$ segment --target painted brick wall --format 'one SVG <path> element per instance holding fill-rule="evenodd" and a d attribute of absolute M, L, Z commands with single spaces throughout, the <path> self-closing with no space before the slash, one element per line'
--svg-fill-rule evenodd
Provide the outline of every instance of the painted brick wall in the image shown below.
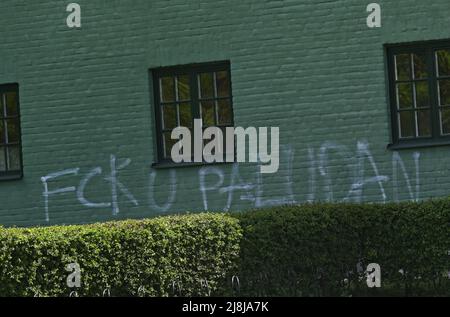
<path fill-rule="evenodd" d="M 450 2 L 446 0 L 429 2 L 408 0 L 378 1 L 382 7 L 382 28 L 370 29 L 366 26 L 366 7 L 369 1 L 293 0 L 139 0 L 129 1 L 107 0 L 77 0 L 82 9 L 82 29 L 69 29 L 65 24 L 67 2 L 52 0 L 1 0 L 0 6 L 0 84 L 16 82 L 20 85 L 24 174 L 23 180 L 0 183 L 0 223 L 4 225 L 40 225 L 62 223 L 83 223 L 116 219 L 149 217 L 173 212 L 211 210 L 234 210 L 316 200 L 377 202 L 426 198 L 448 195 L 450 182 L 450 147 L 427 148 L 395 152 L 386 150 L 390 134 L 383 44 L 413 41 L 450 38 Z M 151 166 L 156 158 L 152 94 L 148 70 L 155 67 L 214 61 L 230 59 L 234 100 L 235 123 L 239 126 L 279 126 L 282 151 L 280 171 L 275 175 L 260 175 L 257 166 L 250 164 L 211 166 L 154 170 Z M 46 208 L 41 177 L 70 170 L 74 173 L 47 181 L 50 190 L 72 187 L 69 193 L 50 195 Z"/>

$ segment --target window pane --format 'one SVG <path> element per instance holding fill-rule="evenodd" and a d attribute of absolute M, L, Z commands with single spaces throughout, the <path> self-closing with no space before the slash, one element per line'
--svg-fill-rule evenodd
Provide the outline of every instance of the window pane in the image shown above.
<path fill-rule="evenodd" d="M 184 75 L 182 76 L 178 76 L 177 81 L 178 97 L 178 101 L 186 101 L 190 100 L 190 88 L 189 77 L 188 75 Z"/>
<path fill-rule="evenodd" d="M 397 94 L 398 106 L 400 109 L 407 108 L 412 108 L 413 106 L 412 95 L 412 91 L 411 84 L 409 83 L 400 83 L 402 84 L 397 84 Z"/>
<path fill-rule="evenodd" d="M 5 96 L 0 93 L 0 118 L 4 117 L 4 101 L 3 99 L 4 97 Z"/>
<path fill-rule="evenodd" d="M 228 72 L 226 71 L 216 72 L 217 97 L 229 97 L 230 95 L 229 89 L 230 85 L 229 81 Z"/>
<path fill-rule="evenodd" d="M 20 170 L 20 151 L 18 146 L 12 146 L 14 147 L 9 147 L 7 148 L 8 154 L 8 170 L 11 171 L 16 171 Z"/>
<path fill-rule="evenodd" d="M 165 77 L 160 79 L 161 99 L 162 102 L 171 102 L 175 100 L 174 89 L 174 78 L 172 77 Z"/>
<path fill-rule="evenodd" d="M 199 65 L 188 65 L 163 68 L 154 73 L 156 106 L 154 110 L 157 114 L 156 122 L 160 130 L 157 135 L 158 143 L 158 159 L 170 159 L 172 146 L 179 141 L 170 139 L 172 130 L 178 126 L 182 126 L 192 130 L 194 119 L 202 119 L 204 128 L 218 125 L 222 127 L 231 126 L 233 122 L 233 116 L 231 94 L 231 77 L 228 63 L 219 64 L 215 63 L 211 64 L 207 63 Z"/>
<path fill-rule="evenodd" d="M 439 80 L 439 89 L 440 105 L 450 105 L 450 80 Z"/>
<path fill-rule="evenodd" d="M 422 110 L 424 111 L 419 111 L 417 112 L 418 130 L 418 135 L 422 137 L 427 136 L 431 136 L 430 114 L 430 110 Z"/>
<path fill-rule="evenodd" d="M 20 141 L 19 128 L 19 123 L 17 119 L 8 119 L 7 122 L 7 139 L 8 143 L 17 143 Z"/>
<path fill-rule="evenodd" d="M 438 72 L 439 76 L 446 76 L 450 75 L 450 50 L 439 50 L 436 52 L 437 58 Z"/>
<path fill-rule="evenodd" d="M 231 105 L 229 100 L 221 100 L 219 101 L 218 102 L 218 120 L 220 125 L 231 125 L 232 123 L 232 112 Z"/>
<path fill-rule="evenodd" d="M 192 117 L 191 104 L 187 103 L 183 103 L 179 105 L 180 119 L 180 126 L 187 127 L 192 127 Z"/>
<path fill-rule="evenodd" d="M 430 103 L 429 101 L 429 97 L 428 82 L 418 82 L 415 84 L 416 102 L 416 107 L 429 107 Z"/>
<path fill-rule="evenodd" d="M 0 120 L 0 144 L 5 143 L 5 139 L 4 126 L 4 120 Z"/>
<path fill-rule="evenodd" d="M 172 129 L 176 127 L 177 125 L 177 116 L 176 109 L 175 105 L 165 105 L 160 108 L 162 108 L 163 116 L 163 129 Z"/>
<path fill-rule="evenodd" d="M 215 117 L 214 104 L 216 104 L 212 101 L 207 101 L 209 102 L 202 102 L 201 105 L 201 110 L 203 122 L 203 126 L 214 126 L 215 124 Z"/>
<path fill-rule="evenodd" d="M 415 136 L 414 115 L 415 114 L 411 111 L 402 111 L 404 112 L 399 112 L 400 124 L 400 137 L 403 138 L 411 137 Z"/>
<path fill-rule="evenodd" d="M 7 93 L 6 94 L 6 110 L 7 116 L 14 116 L 18 115 L 17 102 L 17 96 L 16 92 L 9 92 Z"/>
<path fill-rule="evenodd" d="M 5 154 L 5 149 L 4 147 L 0 147 L 0 172 L 2 172 L 6 171 Z"/>
<path fill-rule="evenodd" d="M 166 132 L 165 131 L 163 140 L 164 144 L 164 157 L 167 158 L 171 158 L 171 151 L 174 144 L 178 142 L 178 140 L 172 140 L 171 137 L 171 132 Z"/>
<path fill-rule="evenodd" d="M 396 79 L 399 80 L 410 80 L 411 78 L 411 58 L 410 54 L 401 54 L 395 56 L 396 64 Z"/>
<path fill-rule="evenodd" d="M 213 73 L 204 73 L 199 75 L 200 97 L 201 99 L 214 98 L 214 90 Z"/>
<path fill-rule="evenodd" d="M 449 134 L 450 132 L 450 108 L 445 108 L 441 110 L 441 116 L 442 130 L 442 134 Z"/>
<path fill-rule="evenodd" d="M 413 54 L 414 66 L 414 78 L 417 79 L 423 79 L 428 77 L 426 59 L 426 55 L 424 54 Z"/>

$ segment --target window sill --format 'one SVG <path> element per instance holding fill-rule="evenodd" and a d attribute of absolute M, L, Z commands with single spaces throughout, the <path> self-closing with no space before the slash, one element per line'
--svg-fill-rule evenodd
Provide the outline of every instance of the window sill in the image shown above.
<path fill-rule="evenodd" d="M 450 144 L 450 139 L 426 139 L 416 140 L 418 139 L 414 140 L 401 141 L 398 143 L 392 144 L 388 144 L 387 147 L 388 151 L 389 150 L 414 149 L 415 148 L 436 147 L 441 146 L 449 146 Z"/>
<path fill-rule="evenodd" d="M 4 181 L 8 181 L 21 180 L 23 178 L 23 174 L 20 172 L 16 173 L 0 173 L 0 182 Z"/>
<path fill-rule="evenodd" d="M 176 168 L 193 167 L 204 166 L 223 165 L 230 165 L 236 163 L 234 162 L 215 162 L 211 163 L 203 162 L 181 163 L 176 163 L 168 161 L 154 163 L 150 166 L 155 169 L 167 169 Z"/>

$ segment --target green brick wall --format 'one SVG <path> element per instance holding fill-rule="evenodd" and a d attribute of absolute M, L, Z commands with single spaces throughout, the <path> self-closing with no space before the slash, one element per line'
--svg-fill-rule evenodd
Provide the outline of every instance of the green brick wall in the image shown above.
<path fill-rule="evenodd" d="M 16 82 L 20 85 L 24 174 L 23 180 L 0 182 L 0 224 L 19 226 L 91 222 L 128 218 L 139 218 L 184 211 L 232 210 L 320 200 L 377 202 L 428 198 L 448 195 L 450 182 L 450 146 L 394 151 L 385 149 L 390 140 L 389 114 L 386 87 L 384 44 L 450 38 L 450 2 L 446 0 L 429 2 L 408 0 L 378 1 L 382 8 L 382 28 L 369 29 L 366 24 L 366 7 L 371 1 L 289 0 L 136 0 L 132 1 L 104 0 L 77 0 L 82 9 L 82 29 L 69 29 L 66 24 L 66 2 L 52 0 L 32 1 L 18 0 L 1 0 L 0 5 L 0 84 Z M 156 159 L 152 93 L 148 70 L 155 67 L 204 62 L 231 60 L 235 123 L 239 126 L 279 126 L 282 151 L 280 170 L 276 175 L 260 175 L 255 164 L 219 165 L 154 170 L 151 165 Z M 42 177 L 66 171 L 73 173 L 48 181 L 48 191 L 69 187 L 69 192 L 49 196 L 46 209 Z"/>

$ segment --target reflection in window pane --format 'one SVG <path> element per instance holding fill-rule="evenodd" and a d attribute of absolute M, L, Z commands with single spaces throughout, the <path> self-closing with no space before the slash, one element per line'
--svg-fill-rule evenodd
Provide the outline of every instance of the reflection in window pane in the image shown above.
<path fill-rule="evenodd" d="M 4 117 L 4 103 L 3 96 L 0 92 L 0 118 L 3 117 Z"/>
<path fill-rule="evenodd" d="M 442 134 L 449 134 L 450 132 L 450 108 L 443 108 L 445 109 L 441 109 L 441 118 L 442 130 Z"/>
<path fill-rule="evenodd" d="M 5 149 L 4 147 L 0 147 L 0 172 L 2 172 L 6 171 L 5 153 Z"/>
<path fill-rule="evenodd" d="M 200 97 L 201 99 L 214 98 L 214 90 L 213 73 L 203 73 L 199 75 L 199 83 Z"/>
<path fill-rule="evenodd" d="M 413 107 L 412 94 L 412 87 L 410 83 L 400 83 L 402 84 L 397 84 L 397 94 L 398 106 L 400 109 L 407 108 L 411 108 Z"/>
<path fill-rule="evenodd" d="M 428 77 L 427 71 L 426 56 L 425 54 L 413 54 L 414 68 L 414 78 L 417 79 L 423 79 Z"/>
<path fill-rule="evenodd" d="M 450 105 L 450 80 L 439 80 L 439 89 L 440 105 Z"/>
<path fill-rule="evenodd" d="M 12 146 L 7 148 L 8 154 L 8 170 L 11 171 L 16 171 L 20 170 L 20 151 L 18 146 Z"/>
<path fill-rule="evenodd" d="M 229 81 L 228 72 L 226 71 L 216 72 L 217 93 L 217 97 L 229 97 L 230 95 L 229 89 L 230 85 Z"/>
<path fill-rule="evenodd" d="M 161 99 L 162 102 L 172 102 L 175 100 L 174 91 L 175 93 L 174 86 L 174 78 L 172 77 L 164 77 L 160 79 Z"/>
<path fill-rule="evenodd" d="M 188 75 L 184 75 L 182 76 L 178 76 L 177 81 L 178 97 L 178 101 L 186 101 L 190 100 L 190 88 L 189 77 Z"/>
<path fill-rule="evenodd" d="M 430 116 L 430 111 L 428 110 L 422 110 L 417 112 L 418 130 L 418 136 L 424 137 L 427 136 L 431 136 Z"/>
<path fill-rule="evenodd" d="M 221 100 L 219 101 L 218 102 L 218 120 L 219 125 L 231 125 L 232 123 L 232 112 L 231 105 L 229 100 Z"/>
<path fill-rule="evenodd" d="M 17 119 L 8 119 L 7 122 L 7 137 L 8 143 L 17 143 L 20 141 L 19 134 L 19 124 Z"/>
<path fill-rule="evenodd" d="M 214 126 L 215 124 L 215 112 L 214 108 L 215 104 L 212 100 L 207 102 L 202 102 L 201 105 L 201 110 L 203 122 L 203 126 L 207 127 L 208 126 Z"/>
<path fill-rule="evenodd" d="M 163 119 L 163 128 L 166 129 L 172 129 L 176 127 L 177 125 L 177 116 L 176 109 L 175 105 L 164 105 L 163 107 L 162 105 Z"/>
<path fill-rule="evenodd" d="M 422 82 L 417 82 L 415 87 L 416 99 L 416 107 L 429 107 L 430 103 L 429 101 L 429 97 L 428 82 L 424 82 L 420 81 Z"/>
<path fill-rule="evenodd" d="M 171 132 L 165 132 L 163 141 L 164 143 L 164 154 L 165 158 L 170 158 L 173 145 L 179 141 L 177 140 L 172 140 L 171 137 Z"/>
<path fill-rule="evenodd" d="M 5 139 L 4 126 L 4 120 L 1 120 L 0 118 L 0 144 L 5 143 Z"/>
<path fill-rule="evenodd" d="M 181 103 L 179 106 L 180 122 L 180 126 L 187 127 L 192 127 L 192 115 L 191 104 L 189 103 Z"/>
<path fill-rule="evenodd" d="M 400 124 L 400 137 L 403 138 L 411 137 L 415 136 L 414 115 L 415 114 L 411 111 L 402 111 L 404 112 L 399 112 Z"/>
<path fill-rule="evenodd" d="M 16 92 L 9 92 L 7 93 L 6 94 L 6 115 L 9 116 L 14 116 L 18 115 L 17 102 L 17 96 Z"/>
<path fill-rule="evenodd" d="M 441 76 L 446 76 L 450 75 L 450 50 L 438 50 L 436 53 L 437 59 L 438 71 L 438 75 Z"/>
<path fill-rule="evenodd" d="M 395 56 L 396 66 L 396 79 L 399 80 L 410 80 L 411 78 L 411 63 L 410 54 L 401 54 Z"/>
<path fill-rule="evenodd" d="M 7 150 L 3 147 L 0 147 L 0 172 L 5 172 L 6 170 L 5 152 Z"/>

